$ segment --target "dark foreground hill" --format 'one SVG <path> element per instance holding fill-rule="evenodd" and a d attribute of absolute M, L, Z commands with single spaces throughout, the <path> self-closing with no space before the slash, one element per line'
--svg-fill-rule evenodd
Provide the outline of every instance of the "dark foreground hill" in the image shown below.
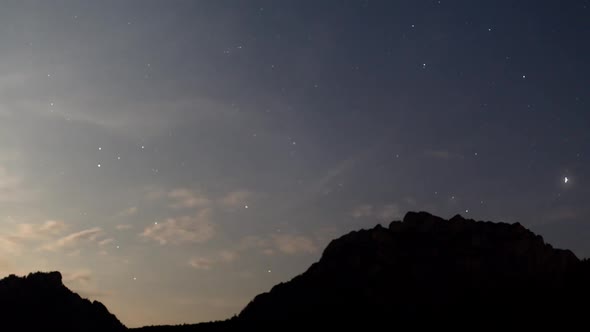
<path fill-rule="evenodd" d="M 282 321 L 322 321 L 348 324 L 360 321 L 372 322 L 386 320 L 414 322 L 429 320 L 441 322 L 458 320 L 538 322 L 544 320 L 574 319 L 588 313 L 589 261 L 581 262 L 571 251 L 556 249 L 519 224 L 477 222 L 457 216 L 448 221 L 426 213 L 408 213 L 402 222 L 392 222 L 388 228 L 379 227 L 351 233 L 331 242 L 324 252 L 320 261 L 312 266 L 303 274 L 286 283 L 275 286 L 270 292 L 258 296 L 238 315 L 241 321 L 277 320 Z"/>
<path fill-rule="evenodd" d="M 590 308 L 589 300 L 590 262 L 579 260 L 571 251 L 556 249 L 519 224 L 478 222 L 457 216 L 447 220 L 423 212 L 411 213 L 401 221 L 392 222 L 388 228 L 378 226 L 372 229 L 353 232 L 331 242 L 325 250 L 319 262 L 312 265 L 307 271 L 288 282 L 277 285 L 270 292 L 259 295 L 236 317 L 225 322 L 178 327 L 154 327 L 141 329 L 147 331 L 189 331 L 250 330 L 256 326 L 272 326 L 282 330 L 299 327 L 310 327 L 327 324 L 338 327 L 385 324 L 457 324 L 462 325 L 474 323 L 481 327 L 491 324 L 519 324 L 536 325 L 546 323 L 579 323 L 586 319 Z"/>
<path fill-rule="evenodd" d="M 74 293 L 62 284 L 62 275 L 58 272 L 43 273 L 39 272 L 22 277 L 12 275 L 0 280 L 0 331 L 45 331 L 68 332 L 123 331 L 127 329 L 121 324 L 117 318 L 108 311 L 104 305 L 97 301 L 91 302 Z"/>

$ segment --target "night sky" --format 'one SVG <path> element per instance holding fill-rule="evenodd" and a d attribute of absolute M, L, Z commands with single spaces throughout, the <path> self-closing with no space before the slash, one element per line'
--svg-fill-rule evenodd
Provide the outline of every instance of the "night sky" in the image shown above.
<path fill-rule="evenodd" d="M 0 12 L 0 276 L 43 270 L 62 270 L 65 284 L 82 295 L 101 301 L 128 326 L 209 321 L 235 315 L 257 294 L 300 273 L 319 258 L 327 242 L 344 233 L 400 218 L 409 210 L 425 210 L 444 217 L 460 214 L 471 219 L 518 222 L 543 235 L 553 245 L 571 249 L 580 257 L 590 256 L 590 3 L 586 0 L 344 1 L 2 1 Z"/>

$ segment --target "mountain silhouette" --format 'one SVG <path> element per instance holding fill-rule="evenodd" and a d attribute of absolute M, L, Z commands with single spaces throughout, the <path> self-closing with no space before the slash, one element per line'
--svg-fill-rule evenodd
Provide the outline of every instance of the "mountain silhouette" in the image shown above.
<path fill-rule="evenodd" d="M 379 225 L 371 229 L 352 232 L 332 241 L 324 251 L 319 261 L 302 274 L 287 282 L 276 285 L 269 292 L 258 295 L 236 316 L 225 321 L 175 326 L 154 326 L 132 329 L 138 331 L 246 331 L 272 327 L 276 331 L 307 329 L 322 326 L 337 328 L 391 326 L 400 324 L 454 326 L 467 324 L 477 327 L 493 325 L 513 326 L 517 324 L 537 325 L 549 323 L 586 323 L 590 294 L 590 261 L 578 259 L 571 251 L 554 248 L 537 235 L 518 224 L 483 222 L 466 219 L 458 215 L 448 220 L 423 212 L 408 212 L 402 221 L 394 221 L 386 228 Z M 31 274 L 23 278 L 10 276 L 0 281 L 0 329 L 10 331 L 122 331 L 126 329 L 101 303 L 87 301 L 64 287 L 59 272 Z"/>
<path fill-rule="evenodd" d="M 301 327 L 320 326 L 343 327 L 406 323 L 416 325 L 463 325 L 472 323 L 481 326 L 492 324 L 536 324 L 566 322 L 581 322 L 587 315 L 589 294 L 590 262 L 579 260 L 571 251 L 556 249 L 520 224 L 483 222 L 466 219 L 458 215 L 448 220 L 423 212 L 408 212 L 402 221 L 394 221 L 386 228 L 379 225 L 369 230 L 354 231 L 331 242 L 324 251 L 321 259 L 302 274 L 285 283 L 278 284 L 267 293 L 258 295 L 235 317 L 224 322 L 174 327 L 143 327 L 140 331 L 197 331 L 250 330 L 254 327 L 274 327 L 278 330 L 294 330 Z"/>
<path fill-rule="evenodd" d="M 46 273 L 38 272 L 22 277 L 12 275 L 0 280 L 0 331 L 52 331 L 67 332 L 126 331 L 125 326 L 99 302 L 85 300 L 62 284 L 62 275 L 58 272 L 52 272 Z"/>
<path fill-rule="evenodd" d="M 331 242 L 325 250 L 319 262 L 312 265 L 306 272 L 287 283 L 277 285 L 269 292 L 258 296 L 238 315 L 239 321 L 250 322 L 264 321 L 323 322 L 335 322 L 345 325 L 361 321 L 374 322 L 388 320 L 418 322 L 425 319 L 451 323 L 456 320 L 523 322 L 555 321 L 566 318 L 582 317 L 589 306 L 579 304 L 588 299 L 589 262 L 579 260 L 571 251 L 556 249 L 518 223 L 514 224 L 483 222 L 465 219 L 459 215 L 447 220 L 422 212 L 409 212 L 402 221 L 394 221 L 386 228 L 379 226 L 372 229 L 353 232 Z"/>

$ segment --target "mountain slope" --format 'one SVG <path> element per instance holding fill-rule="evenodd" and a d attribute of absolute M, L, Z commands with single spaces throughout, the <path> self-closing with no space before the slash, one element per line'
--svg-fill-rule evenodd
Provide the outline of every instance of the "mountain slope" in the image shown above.
<path fill-rule="evenodd" d="M 63 285 L 61 273 L 57 272 L 44 273 L 36 272 L 24 277 L 12 275 L 0 280 L 0 311 L 1 315 L 0 324 L 1 331 L 54 331 L 67 332 L 122 331 L 127 330 L 114 315 L 110 313 L 104 305 L 96 301 L 92 302 L 79 296 Z"/>
<path fill-rule="evenodd" d="M 393 221 L 387 229 L 379 225 L 372 229 L 352 232 L 333 241 L 328 245 L 319 261 L 311 266 L 307 271 L 288 282 L 277 285 L 269 292 L 256 296 L 238 316 L 224 322 L 172 327 L 145 327 L 141 331 L 196 331 L 251 330 L 257 327 L 273 325 L 278 330 L 294 330 L 302 327 L 323 326 L 339 327 L 388 325 L 392 327 L 402 323 L 423 324 L 510 324 L 519 323 L 534 324 L 582 321 L 589 308 L 590 261 L 579 260 L 571 251 L 556 249 L 519 224 L 478 222 L 457 216 L 447 220 L 422 212 L 409 212 L 402 221 Z"/>
<path fill-rule="evenodd" d="M 269 292 L 258 296 L 238 315 L 238 320 L 244 322 L 323 322 L 344 325 L 362 322 L 391 320 L 412 322 L 426 319 L 442 321 L 466 320 L 527 321 L 557 320 L 581 315 L 587 307 L 577 304 L 588 297 L 588 262 L 581 262 L 571 251 L 555 249 L 543 241 L 542 237 L 534 234 L 519 224 L 477 222 L 457 216 L 448 221 L 424 212 L 417 213 L 407 213 L 403 222 L 393 222 L 386 228 L 380 227 L 351 233 L 331 242 L 325 250 L 321 259 L 304 273 L 289 282 L 277 285 Z"/>

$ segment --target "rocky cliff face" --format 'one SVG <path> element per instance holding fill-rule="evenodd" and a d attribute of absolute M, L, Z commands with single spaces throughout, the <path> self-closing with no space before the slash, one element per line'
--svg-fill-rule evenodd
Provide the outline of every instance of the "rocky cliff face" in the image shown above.
<path fill-rule="evenodd" d="M 417 213 L 409 212 L 402 221 L 394 221 L 386 228 L 379 226 L 372 229 L 353 232 L 331 242 L 325 250 L 319 262 L 311 266 L 306 272 L 290 281 L 276 286 L 268 293 L 259 295 L 240 313 L 238 320 L 244 322 L 278 321 L 289 322 L 337 322 L 344 325 L 362 321 L 452 321 L 456 320 L 533 321 L 568 319 L 582 314 L 587 306 L 578 303 L 588 297 L 588 262 L 581 262 L 571 251 L 556 249 L 545 243 L 542 237 L 531 232 L 519 224 L 479 222 L 456 216 L 448 221 L 424 212 Z"/>
<path fill-rule="evenodd" d="M 0 280 L 0 311 L 1 315 L 0 326 L 1 331 L 58 331 L 62 332 L 101 331 L 122 331 L 127 330 L 113 314 L 109 313 L 105 306 L 99 302 L 83 299 L 63 285 L 61 273 L 57 272 L 43 273 L 39 272 L 23 277 L 12 275 Z"/>

